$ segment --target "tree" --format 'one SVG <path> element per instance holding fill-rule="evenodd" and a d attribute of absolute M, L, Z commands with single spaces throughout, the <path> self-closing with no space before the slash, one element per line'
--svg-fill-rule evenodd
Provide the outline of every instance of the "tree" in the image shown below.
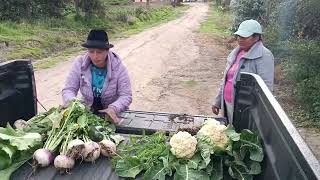
<path fill-rule="evenodd" d="M 266 10 L 265 12 L 264 0 L 237 0 L 232 8 L 234 13 L 234 20 L 232 30 L 235 31 L 238 27 L 241 22 L 245 20 L 252 19 L 256 20 L 261 23 L 264 24 L 264 22 L 265 22 L 263 18 L 265 15 Z"/>
<path fill-rule="evenodd" d="M 301 38 L 316 39 L 320 40 L 320 5 L 319 0 L 299 0 L 297 4 L 296 13 L 294 18 L 295 34 L 297 36 Z"/>
<path fill-rule="evenodd" d="M 94 16 L 92 15 L 104 16 L 105 14 L 105 7 L 104 3 L 100 0 L 79 0 L 79 7 L 85 14 L 85 16 Z"/>

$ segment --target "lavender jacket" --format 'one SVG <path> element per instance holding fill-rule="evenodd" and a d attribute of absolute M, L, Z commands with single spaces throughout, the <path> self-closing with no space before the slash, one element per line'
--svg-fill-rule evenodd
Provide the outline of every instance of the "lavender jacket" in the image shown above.
<path fill-rule="evenodd" d="M 107 76 L 102 90 L 101 99 L 102 104 L 104 108 L 111 107 L 115 108 L 117 113 L 121 112 L 128 108 L 132 101 L 132 96 L 131 85 L 127 70 L 125 66 L 122 63 L 118 55 L 109 50 L 108 56 L 107 67 Z M 93 103 L 92 76 L 90 67 L 91 65 L 91 61 L 87 53 L 86 54 L 79 56 L 76 58 L 69 74 L 62 92 L 63 102 L 66 106 L 69 102 L 71 100 L 77 96 L 79 89 L 81 93 L 83 102 L 88 106 L 91 107 Z"/>

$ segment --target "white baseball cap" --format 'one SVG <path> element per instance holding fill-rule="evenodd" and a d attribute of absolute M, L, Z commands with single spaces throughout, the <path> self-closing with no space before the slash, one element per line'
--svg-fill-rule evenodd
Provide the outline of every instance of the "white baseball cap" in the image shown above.
<path fill-rule="evenodd" d="M 262 28 L 259 22 L 255 21 L 257 20 L 249 19 L 251 20 L 246 20 L 242 22 L 239 26 L 238 30 L 233 34 L 238 35 L 242 37 L 248 37 L 256 33 L 258 34 L 262 34 Z"/>

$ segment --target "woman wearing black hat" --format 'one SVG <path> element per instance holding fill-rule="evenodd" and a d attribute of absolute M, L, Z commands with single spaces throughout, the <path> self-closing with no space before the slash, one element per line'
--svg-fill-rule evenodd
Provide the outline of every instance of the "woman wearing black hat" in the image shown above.
<path fill-rule="evenodd" d="M 121 61 L 118 55 L 109 50 L 114 46 L 109 42 L 107 33 L 103 30 L 92 29 L 89 34 L 86 42 L 81 46 L 87 48 L 87 52 L 83 55 L 77 57 L 68 76 L 64 87 L 62 91 L 62 94 L 64 105 L 68 105 L 69 101 L 76 97 L 80 89 L 83 102 L 90 107 L 94 113 L 107 113 L 112 119 L 114 123 L 118 123 L 119 121 L 117 114 L 128 108 L 132 101 L 131 85 L 127 70 Z"/>

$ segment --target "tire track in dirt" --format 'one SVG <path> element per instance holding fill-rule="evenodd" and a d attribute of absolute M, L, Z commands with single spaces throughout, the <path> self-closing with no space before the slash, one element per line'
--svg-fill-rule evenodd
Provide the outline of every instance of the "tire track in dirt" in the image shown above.
<path fill-rule="evenodd" d="M 149 91 L 158 92 L 157 98 L 148 98 L 149 103 L 148 110 L 191 114 L 212 115 L 211 108 L 211 102 L 217 92 L 225 65 L 226 51 L 221 41 L 209 35 L 198 33 L 193 40 L 195 45 L 199 47 L 199 56 L 187 64 L 183 65 L 176 64 L 173 69 L 164 74 L 159 78 L 154 79 L 148 83 Z M 173 58 L 177 56 L 173 50 L 170 54 Z"/>

